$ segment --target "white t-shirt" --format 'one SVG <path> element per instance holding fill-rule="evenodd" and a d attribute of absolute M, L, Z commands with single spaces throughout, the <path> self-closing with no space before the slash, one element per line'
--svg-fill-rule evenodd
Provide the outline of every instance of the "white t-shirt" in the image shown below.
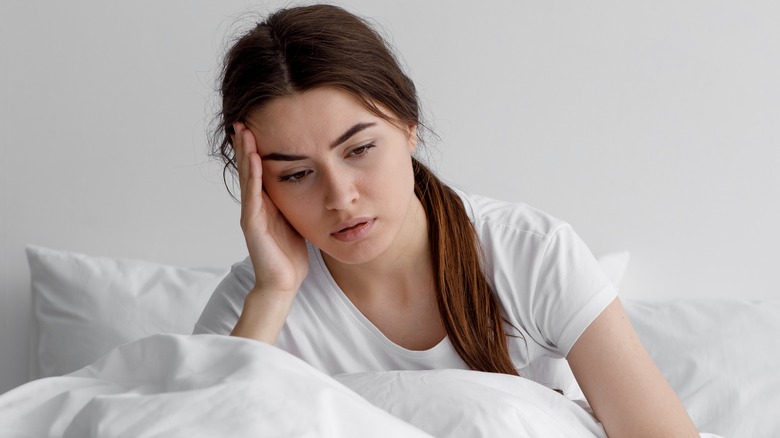
<path fill-rule="evenodd" d="M 508 337 L 510 356 L 521 375 L 555 389 L 560 389 L 571 398 L 581 398 L 581 393 L 564 358 L 585 329 L 616 297 L 616 290 L 603 273 L 591 252 L 569 225 L 525 204 L 504 202 L 459 192 L 483 247 L 486 276 L 498 297 L 508 321 L 522 331 L 522 337 Z M 436 346 L 424 351 L 409 350 L 392 342 L 355 307 L 332 278 L 317 248 L 308 243 L 309 269 L 275 345 L 329 374 L 366 371 L 468 368 L 446 337 Z M 230 334 L 239 317 L 245 297 L 255 282 L 251 262 L 248 258 L 233 266 L 229 274 L 216 289 L 195 327 L 194 333 Z M 507 328 L 507 333 L 516 334 L 515 329 Z"/>

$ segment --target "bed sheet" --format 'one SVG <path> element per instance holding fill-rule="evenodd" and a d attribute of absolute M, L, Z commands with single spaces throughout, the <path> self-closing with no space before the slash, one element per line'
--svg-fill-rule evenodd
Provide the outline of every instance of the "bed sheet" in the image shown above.
<path fill-rule="evenodd" d="M 342 385 L 296 358 L 273 347 L 250 340 L 211 335 L 192 336 L 167 334 L 151 336 L 119 347 L 92 365 L 65 376 L 44 378 L 19 387 L 0 397 L 0 435 L 7 438 L 18 437 L 212 437 L 216 436 L 247 437 L 315 436 L 322 437 L 428 437 L 430 436 L 375 407 Z"/>

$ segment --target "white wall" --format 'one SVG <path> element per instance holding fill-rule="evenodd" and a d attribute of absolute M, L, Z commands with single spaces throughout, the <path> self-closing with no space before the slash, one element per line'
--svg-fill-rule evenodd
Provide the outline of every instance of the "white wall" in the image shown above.
<path fill-rule="evenodd" d="M 596 253 L 627 249 L 634 256 L 620 292 L 627 298 L 716 297 L 780 298 L 774 279 L 780 220 L 780 81 L 780 5 L 770 1 L 721 2 L 703 1 L 484 2 L 352 0 L 341 4 L 375 19 L 390 34 L 419 88 L 433 126 L 442 141 L 432 143 L 431 160 L 448 181 L 474 192 L 529 203 L 571 222 Z M 256 7 L 245 1 L 25 2 L 0 2 L 0 377 L 0 393 L 26 379 L 30 283 L 23 248 L 28 243 L 101 255 L 147 259 L 179 265 L 226 265 L 243 256 L 244 248 L 237 222 L 238 208 L 224 191 L 218 166 L 206 157 L 205 127 L 211 116 L 216 59 L 236 16 L 248 8 L 263 11 L 287 2 L 268 2 Z"/>

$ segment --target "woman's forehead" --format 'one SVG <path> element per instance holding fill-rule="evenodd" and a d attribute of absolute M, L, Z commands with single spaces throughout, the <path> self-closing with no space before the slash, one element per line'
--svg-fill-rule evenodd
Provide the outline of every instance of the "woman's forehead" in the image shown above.
<path fill-rule="evenodd" d="M 286 149 L 330 144 L 341 136 L 344 132 L 357 124 L 371 123 L 379 125 L 387 122 L 365 108 L 361 102 L 350 94 L 335 88 L 318 88 L 308 91 L 295 93 L 287 96 L 275 98 L 261 108 L 250 113 L 247 121 L 250 128 L 258 138 L 258 146 L 270 146 Z"/>
<path fill-rule="evenodd" d="M 248 118 L 255 121 L 259 129 L 263 129 L 270 125 L 284 125 L 292 121 L 314 123 L 331 121 L 337 121 L 341 119 L 367 113 L 371 114 L 358 99 L 347 93 L 335 88 L 330 87 L 326 88 L 319 88 L 275 98 L 270 101 L 262 107 L 250 113 Z"/>

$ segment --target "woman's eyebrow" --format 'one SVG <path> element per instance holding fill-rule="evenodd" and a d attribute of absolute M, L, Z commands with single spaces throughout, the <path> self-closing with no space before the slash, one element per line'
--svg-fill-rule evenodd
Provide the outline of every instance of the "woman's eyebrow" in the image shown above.
<path fill-rule="evenodd" d="M 350 128 L 330 145 L 331 149 L 345 142 L 358 133 L 377 124 L 374 122 L 363 122 L 356 124 Z M 309 157 L 302 155 L 294 155 L 278 153 L 271 153 L 261 157 L 262 160 L 279 161 L 296 161 L 306 159 Z"/>
<path fill-rule="evenodd" d="M 302 160 L 308 158 L 307 156 L 299 155 L 291 155 L 279 153 L 271 153 L 261 157 L 261 161 L 295 161 Z"/>
<path fill-rule="evenodd" d="M 334 148 L 341 144 L 345 142 L 350 138 L 361 131 L 376 125 L 376 123 L 372 122 L 365 122 L 361 123 L 357 123 L 349 129 L 343 134 L 335 141 L 331 144 L 331 148 Z"/>

